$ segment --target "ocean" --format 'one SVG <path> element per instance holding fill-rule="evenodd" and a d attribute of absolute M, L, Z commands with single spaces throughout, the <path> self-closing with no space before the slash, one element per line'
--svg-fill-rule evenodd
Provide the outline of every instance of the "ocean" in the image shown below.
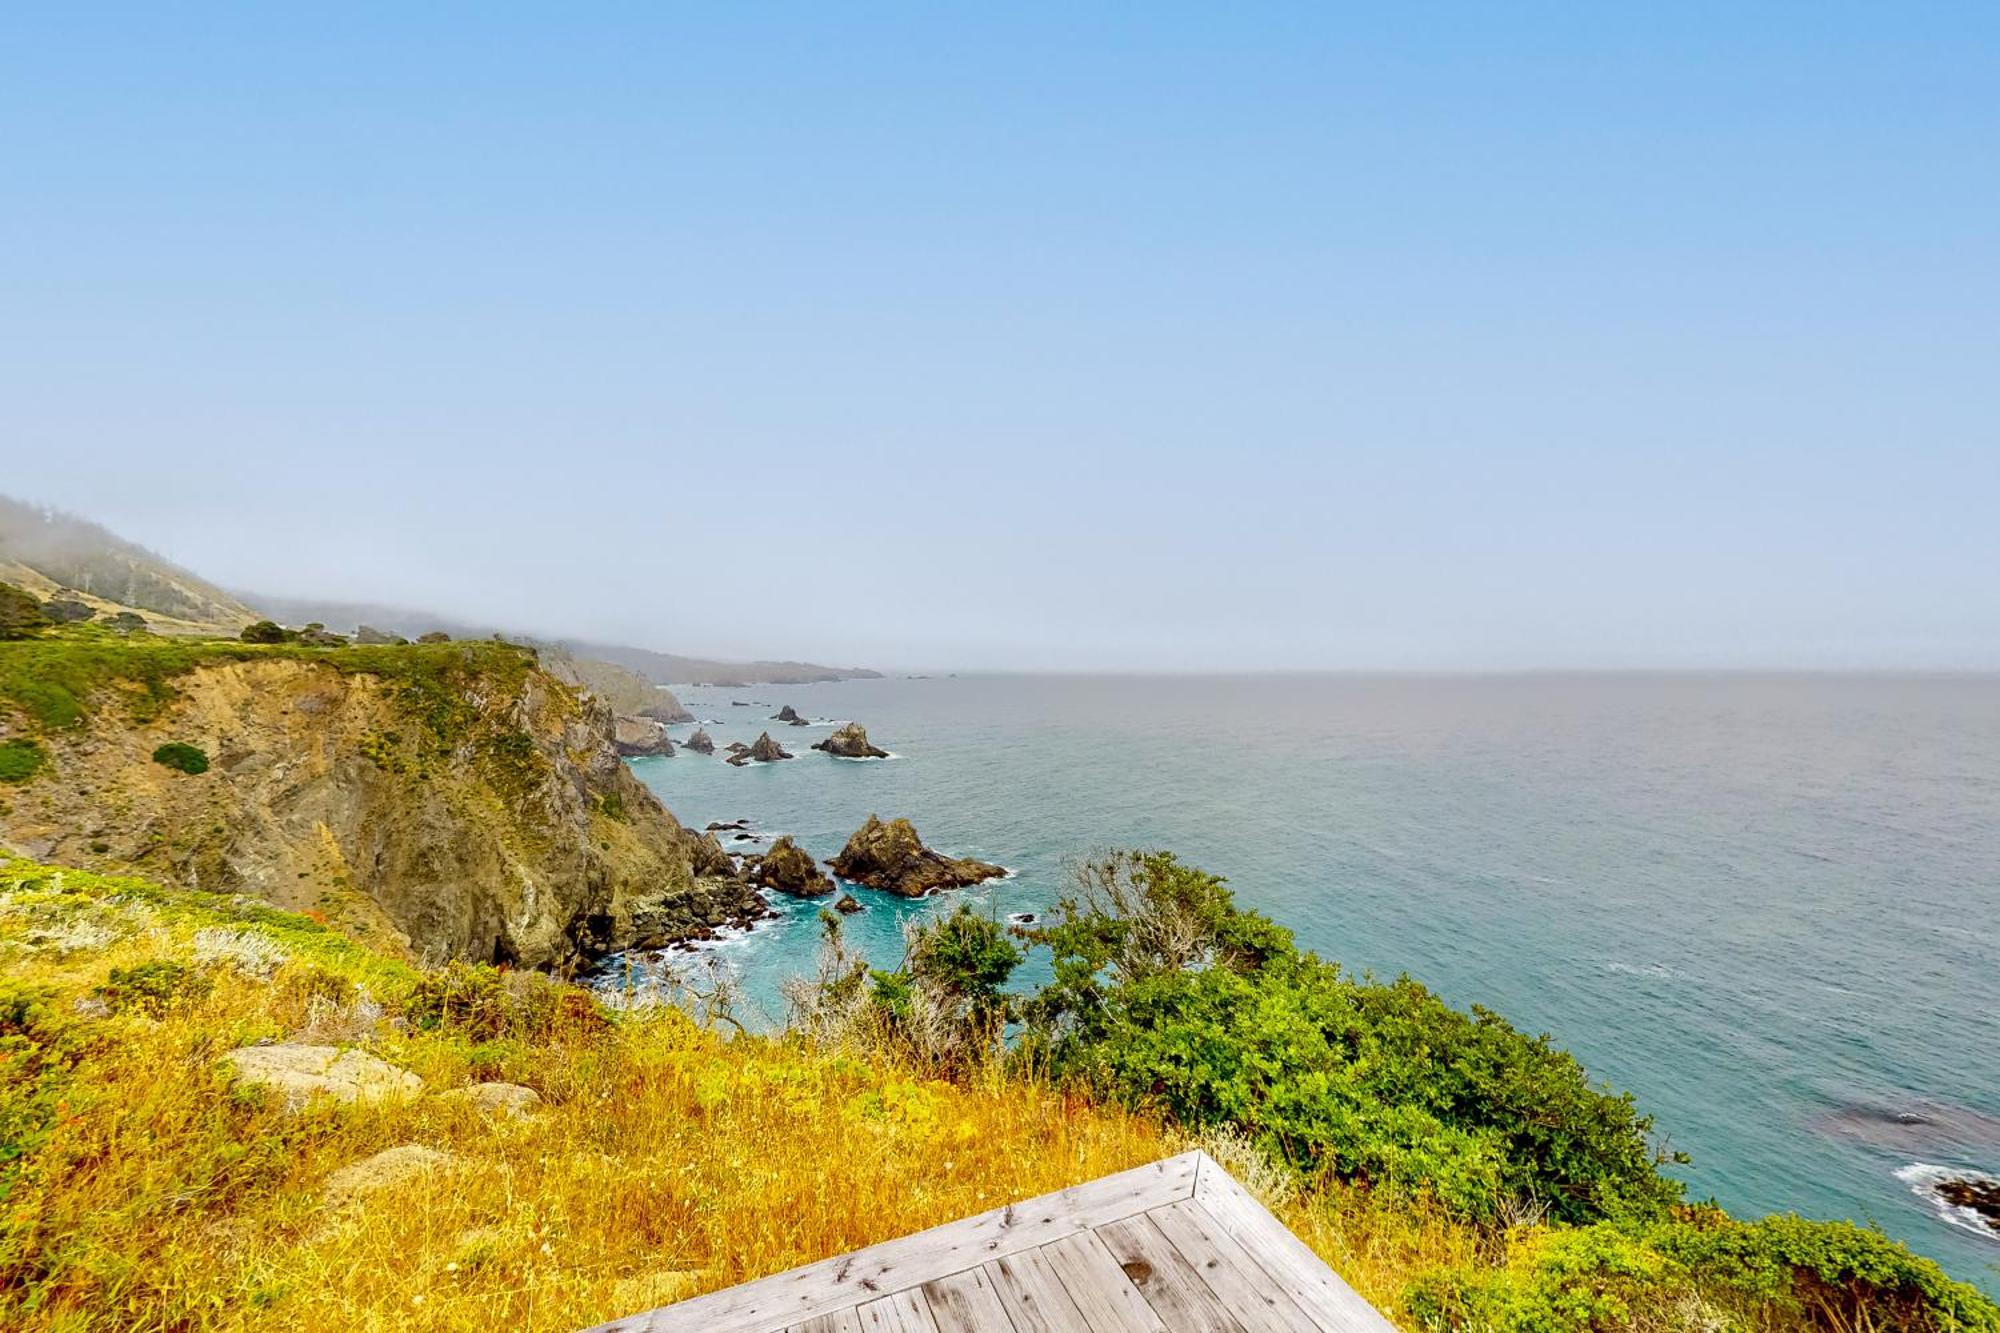
<path fill-rule="evenodd" d="M 761 839 L 789 832 L 817 857 L 830 857 L 870 812 L 911 818 L 931 846 L 1008 865 L 1011 879 L 917 903 L 856 889 L 867 910 L 846 922 L 848 938 L 882 964 L 898 960 L 904 919 L 970 900 L 1004 913 L 1048 911 L 1077 858 L 1108 847 L 1162 848 L 1228 878 L 1240 902 L 1277 918 L 1320 955 L 1383 977 L 1407 972 L 1458 1005 L 1483 1004 L 1574 1052 L 1598 1080 L 1633 1092 L 1671 1147 L 1690 1153 L 1689 1191 L 1745 1214 L 1784 1210 L 1877 1223 L 1963 1278 L 2000 1291 L 2000 1242 L 1927 1195 L 1925 1167 L 2000 1173 L 2000 676 L 1545 674 L 1512 676 L 942 677 L 680 691 L 719 745 L 769 730 L 797 759 L 741 769 L 689 753 L 632 765 L 685 824 L 750 819 Z M 821 904 L 779 900 L 780 919 L 703 951 L 739 980 L 745 1022 L 783 1022 L 782 980 L 813 969 Z M 859 720 L 894 759 L 848 762 L 809 749 L 830 727 L 794 728 L 768 720 L 785 703 L 820 721 Z M 644 980 L 647 963 L 615 959 L 611 973 Z"/>

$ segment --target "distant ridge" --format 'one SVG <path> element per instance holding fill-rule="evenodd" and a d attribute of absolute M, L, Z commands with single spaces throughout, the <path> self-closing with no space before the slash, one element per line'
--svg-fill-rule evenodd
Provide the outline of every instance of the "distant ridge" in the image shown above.
<path fill-rule="evenodd" d="M 631 646 L 574 639 L 551 639 L 528 631 L 460 620 L 430 612 L 378 604 L 291 597 L 246 592 L 239 595 L 281 622 L 296 625 L 316 621 L 343 633 L 361 624 L 413 638 L 425 632 L 442 631 L 456 638 L 487 637 L 502 632 L 519 642 L 548 644 L 578 658 L 609 662 L 636 673 L 657 685 L 705 685 L 793 684 L 879 677 L 881 673 L 864 668 L 831 667 L 807 662 L 762 660 L 746 662 L 685 656 Z"/>
<path fill-rule="evenodd" d="M 153 552 L 121 538 L 100 525 L 69 514 L 0 495 L 0 582 L 12 583 L 46 599 L 60 592 L 75 596 L 101 613 L 132 611 L 145 617 L 155 628 L 193 633 L 212 631 L 232 634 L 259 617 L 243 601 Z"/>

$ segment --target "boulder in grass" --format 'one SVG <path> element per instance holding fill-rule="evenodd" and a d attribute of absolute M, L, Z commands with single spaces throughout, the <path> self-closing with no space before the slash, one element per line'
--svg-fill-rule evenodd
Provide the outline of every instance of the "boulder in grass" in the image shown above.
<path fill-rule="evenodd" d="M 420 1077 L 365 1052 L 328 1045 L 285 1043 L 239 1048 L 228 1053 L 223 1061 L 240 1083 L 281 1093 L 289 1109 L 297 1110 L 319 1095 L 341 1102 L 362 1104 L 415 1096 L 423 1087 Z"/>

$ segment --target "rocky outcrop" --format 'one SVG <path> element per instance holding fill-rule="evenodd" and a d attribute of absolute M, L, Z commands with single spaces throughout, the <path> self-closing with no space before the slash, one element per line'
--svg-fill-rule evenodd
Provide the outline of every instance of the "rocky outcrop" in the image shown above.
<path fill-rule="evenodd" d="M 618 754 L 627 757 L 672 757 L 675 752 L 674 744 L 668 735 L 664 723 L 649 718 L 633 716 L 619 716 L 614 719 L 614 744 Z"/>
<path fill-rule="evenodd" d="M 967 886 L 1007 874 L 1004 867 L 974 860 L 948 857 L 923 845 L 910 821 L 901 818 L 885 822 L 873 813 L 830 864 L 841 879 L 914 898 L 941 889 Z"/>
<path fill-rule="evenodd" d="M 836 730 L 823 740 L 814 744 L 811 748 L 841 757 L 852 758 L 888 758 L 888 752 L 875 746 L 870 742 L 865 728 L 857 723 L 849 723 Z"/>
<path fill-rule="evenodd" d="M 742 749 L 737 748 L 740 743 L 731 743 L 732 754 L 727 762 L 737 766 L 752 762 L 766 763 L 792 759 L 794 755 L 782 749 L 767 732 L 760 734 L 757 741 Z"/>
<path fill-rule="evenodd" d="M 835 887 L 833 881 L 819 869 L 811 856 L 788 835 L 777 839 L 769 850 L 750 869 L 749 878 L 752 883 L 799 897 L 811 897 L 831 893 Z"/>
<path fill-rule="evenodd" d="M 769 911 L 717 846 L 682 827 L 618 757 L 610 710 L 542 672 L 527 650 L 482 642 L 448 650 L 380 648 L 313 659 L 266 657 L 196 667 L 172 678 L 166 705 L 135 722 L 108 689 L 80 724 L 38 736 L 51 761 L 35 782 L 10 787 L 0 809 L 0 841 L 53 860 L 99 869 L 132 868 L 181 886 L 245 894 L 294 911 L 314 911 L 379 950 L 560 969 L 621 949 L 659 947 L 755 919 Z M 151 761 L 152 753 L 170 739 L 196 745 L 212 759 L 199 782 Z"/>
<path fill-rule="evenodd" d="M 684 724 L 696 721 L 693 714 L 685 708 L 675 696 L 663 688 L 656 688 L 658 699 L 639 709 L 639 715 L 667 724 Z"/>
<path fill-rule="evenodd" d="M 83 602 L 74 598 L 58 597 L 43 603 L 42 612 L 51 623 L 62 624 L 87 622 L 95 616 L 95 609 Z"/>
<path fill-rule="evenodd" d="M 834 910 L 844 915 L 849 915 L 861 912 L 864 907 L 850 894 L 842 894 L 834 904 Z"/>
<path fill-rule="evenodd" d="M 1951 1206 L 1968 1212 L 1980 1218 L 1991 1231 L 2000 1235 L 2000 1181 L 1992 1178 L 1967 1175 L 1942 1180 L 1934 1187 L 1938 1197 Z"/>
<path fill-rule="evenodd" d="M 705 833 L 695 840 L 690 850 L 690 870 L 698 877 L 734 878 L 738 872 L 735 862 L 722 847 L 714 833 Z"/>
<path fill-rule="evenodd" d="M 363 623 L 356 628 L 353 641 L 358 645 L 376 646 L 381 645 L 398 645 L 408 643 L 407 639 L 402 636 L 379 630 Z"/>
<path fill-rule="evenodd" d="M 224 1057 L 224 1064 L 239 1083 L 273 1092 L 282 1097 L 288 1109 L 298 1110 L 320 1095 L 342 1103 L 366 1103 L 415 1096 L 422 1088 L 421 1078 L 364 1052 L 327 1045 L 283 1044 L 237 1048 Z"/>
<path fill-rule="evenodd" d="M 809 720 L 798 714 L 791 704 L 785 704 L 781 709 L 772 719 L 796 726 L 804 726 L 809 725 Z"/>
<path fill-rule="evenodd" d="M 713 755 L 716 747 L 706 730 L 699 727 L 682 742 L 682 746 L 690 751 L 704 755 Z"/>

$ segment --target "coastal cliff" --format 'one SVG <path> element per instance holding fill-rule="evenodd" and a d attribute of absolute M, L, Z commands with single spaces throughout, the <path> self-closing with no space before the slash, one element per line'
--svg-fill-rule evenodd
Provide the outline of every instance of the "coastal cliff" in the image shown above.
<path fill-rule="evenodd" d="M 703 848 L 618 759 L 611 708 L 541 670 L 529 650 L 492 643 L 344 649 L 330 652 L 84 641 L 8 646 L 10 654 L 42 653 L 44 677 L 80 676 L 73 707 L 37 708 L 35 696 L 0 697 L 0 739 L 35 748 L 41 757 L 33 778 L 0 789 L 0 839 L 29 854 L 97 868 L 133 868 L 193 888 L 241 893 L 321 917 L 421 959 L 454 958 L 563 969 L 614 950 L 699 936 L 762 913 L 754 891 L 730 877 L 697 875 Z M 33 663 L 8 662 L 4 679 L 35 681 Z"/>

